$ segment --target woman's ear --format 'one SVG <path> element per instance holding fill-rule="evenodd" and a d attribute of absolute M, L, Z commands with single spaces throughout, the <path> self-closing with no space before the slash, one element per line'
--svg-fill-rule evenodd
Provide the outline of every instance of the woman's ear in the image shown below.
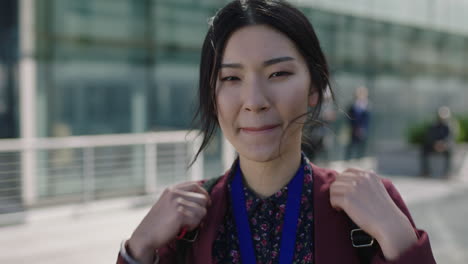
<path fill-rule="evenodd" d="M 317 90 L 312 90 L 312 91 L 309 95 L 308 99 L 308 103 L 310 107 L 314 107 L 318 104 L 319 94 Z"/>

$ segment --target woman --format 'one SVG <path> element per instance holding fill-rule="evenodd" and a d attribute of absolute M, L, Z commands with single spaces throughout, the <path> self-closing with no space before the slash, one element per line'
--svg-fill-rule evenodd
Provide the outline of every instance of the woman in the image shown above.
<path fill-rule="evenodd" d="M 249 0 L 232 2 L 219 11 L 213 19 L 203 45 L 200 71 L 199 114 L 205 139 L 198 153 L 204 149 L 218 126 L 240 155 L 229 171 L 216 182 L 209 192 L 196 182 L 186 182 L 166 189 L 129 239 L 123 243 L 117 263 L 176 263 L 176 259 L 182 257 L 188 263 L 359 263 L 358 250 L 352 245 L 363 246 L 362 242 L 350 241 L 349 218 L 377 241 L 380 246 L 373 253 L 372 263 L 435 263 L 426 232 L 416 229 L 400 196 L 391 183 L 378 177 L 375 173 L 356 169 L 349 169 L 342 173 L 315 167 L 300 153 L 303 125 L 313 121 L 322 102 L 324 92 L 329 83 L 329 73 L 327 64 L 312 26 L 301 12 L 283 1 Z M 195 231 L 197 235 L 185 250 L 176 249 L 176 242 L 187 238 L 186 231 Z"/>

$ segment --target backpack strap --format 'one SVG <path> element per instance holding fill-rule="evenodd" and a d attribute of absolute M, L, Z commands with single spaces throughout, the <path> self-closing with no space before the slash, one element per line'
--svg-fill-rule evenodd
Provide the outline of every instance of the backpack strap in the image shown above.
<path fill-rule="evenodd" d="M 379 247 L 377 241 L 371 236 L 365 232 L 349 218 L 350 226 L 350 235 L 352 246 L 356 248 L 359 260 L 361 264 L 370 264 Z"/>
<path fill-rule="evenodd" d="M 185 235 L 183 239 L 178 240 L 177 239 L 175 243 L 176 253 L 176 263 L 179 264 L 183 264 L 188 263 L 187 259 L 188 253 L 189 248 L 191 247 L 193 242 L 196 238 L 198 234 L 198 229 L 189 232 Z M 216 184 L 222 177 L 224 175 L 221 175 L 221 176 L 209 179 L 203 182 L 202 181 L 202 186 L 210 195 L 213 188 Z"/>

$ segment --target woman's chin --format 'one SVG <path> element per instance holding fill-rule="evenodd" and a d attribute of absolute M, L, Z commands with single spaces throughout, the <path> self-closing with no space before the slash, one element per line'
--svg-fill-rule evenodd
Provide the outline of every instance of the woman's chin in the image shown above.
<path fill-rule="evenodd" d="M 239 151 L 239 155 L 243 158 L 253 161 L 258 162 L 268 162 L 273 160 L 279 157 L 279 153 L 278 146 L 274 147 L 275 146 L 247 146 L 244 151 Z"/>

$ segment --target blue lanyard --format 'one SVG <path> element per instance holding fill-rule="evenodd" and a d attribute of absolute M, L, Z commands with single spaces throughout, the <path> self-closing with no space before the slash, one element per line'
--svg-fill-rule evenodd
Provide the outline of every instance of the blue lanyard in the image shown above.
<path fill-rule="evenodd" d="M 296 238 L 297 227 L 301 201 L 301 197 L 304 178 L 304 172 L 301 164 L 293 179 L 292 179 L 288 185 L 288 194 L 284 219 L 279 256 L 279 263 L 281 264 L 292 263 L 294 255 Z M 256 260 L 252 236 L 250 229 L 242 180 L 241 170 L 239 165 L 237 165 L 236 173 L 232 182 L 231 200 L 233 205 L 235 221 L 239 238 L 240 251 L 241 259 L 243 264 L 252 264 L 256 263 Z"/>

